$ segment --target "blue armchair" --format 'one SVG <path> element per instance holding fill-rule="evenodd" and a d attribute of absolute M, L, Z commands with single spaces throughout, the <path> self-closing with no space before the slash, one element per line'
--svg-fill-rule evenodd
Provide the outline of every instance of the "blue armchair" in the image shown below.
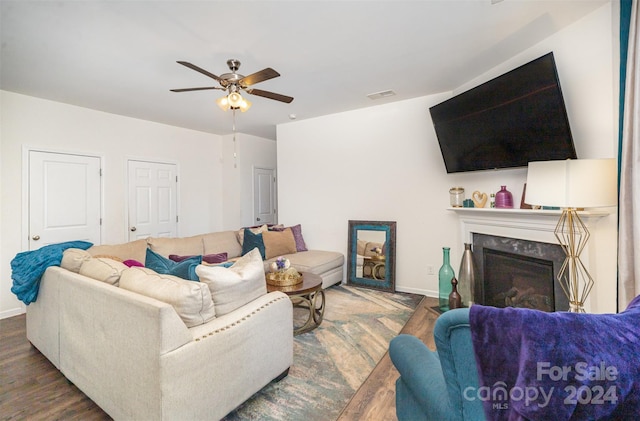
<path fill-rule="evenodd" d="M 455 309 L 442 314 L 436 321 L 434 334 L 437 352 L 429 350 L 423 342 L 411 335 L 399 335 L 390 342 L 389 356 L 400 374 L 396 384 L 396 412 L 399 421 L 409 420 L 413 421 L 422 420 L 436 421 L 449 420 L 485 420 L 482 403 L 479 399 L 465 399 L 465 388 L 470 387 L 477 391 L 479 385 L 476 364 L 469 325 L 469 309 Z"/>

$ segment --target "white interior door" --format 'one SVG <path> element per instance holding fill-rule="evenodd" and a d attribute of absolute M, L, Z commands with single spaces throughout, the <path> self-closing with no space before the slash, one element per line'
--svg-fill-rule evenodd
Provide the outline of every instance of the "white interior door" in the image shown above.
<path fill-rule="evenodd" d="M 69 241 L 82 240 L 100 244 L 101 240 L 101 166 L 100 157 L 36 151 L 29 151 L 29 196 L 29 250 L 37 249 L 45 245 Z"/>
<path fill-rule="evenodd" d="M 177 169 L 175 164 L 129 160 L 128 165 L 128 187 L 129 201 L 128 205 L 129 225 L 129 241 L 151 236 L 156 237 L 177 237 Z"/>
<path fill-rule="evenodd" d="M 254 168 L 254 222 L 256 225 L 260 224 L 271 224 L 276 223 L 277 219 L 276 200 L 276 181 L 274 169 Z"/>

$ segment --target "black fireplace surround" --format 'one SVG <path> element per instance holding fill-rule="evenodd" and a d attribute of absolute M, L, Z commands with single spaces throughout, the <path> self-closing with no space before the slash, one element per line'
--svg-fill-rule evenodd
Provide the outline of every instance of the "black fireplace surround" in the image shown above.
<path fill-rule="evenodd" d="M 544 311 L 565 311 L 569 309 L 568 299 L 556 278 L 565 259 L 565 254 L 560 245 L 483 234 L 473 233 L 473 248 L 474 262 L 477 270 L 475 284 L 474 299 L 477 304 L 499 307 L 515 307 L 532 308 Z"/>

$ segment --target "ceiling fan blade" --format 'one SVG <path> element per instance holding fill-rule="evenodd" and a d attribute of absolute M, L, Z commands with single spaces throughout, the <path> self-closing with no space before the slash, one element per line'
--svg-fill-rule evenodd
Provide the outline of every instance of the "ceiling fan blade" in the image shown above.
<path fill-rule="evenodd" d="M 292 97 L 275 93 L 258 89 L 247 89 L 246 92 L 250 94 L 267 98 L 287 103 L 291 103 L 294 98 Z"/>
<path fill-rule="evenodd" d="M 177 63 L 181 64 L 189 68 L 205 75 L 216 80 L 216 81 L 220 81 L 220 78 L 216 75 L 209 72 L 195 65 L 188 62 L 182 61 L 177 61 Z"/>
<path fill-rule="evenodd" d="M 267 80 L 280 76 L 278 72 L 271 68 L 266 68 L 260 71 L 244 77 L 238 83 L 242 86 L 248 86 Z"/>
<path fill-rule="evenodd" d="M 204 90 L 219 89 L 221 90 L 223 88 L 217 87 L 199 87 L 197 88 L 188 88 L 176 89 L 172 89 L 169 91 L 176 92 L 182 92 L 193 91 Z"/>

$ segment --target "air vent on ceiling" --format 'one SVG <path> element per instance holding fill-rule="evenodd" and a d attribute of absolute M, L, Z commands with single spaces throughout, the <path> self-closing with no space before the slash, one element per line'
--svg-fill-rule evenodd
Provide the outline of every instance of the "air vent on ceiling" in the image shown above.
<path fill-rule="evenodd" d="M 378 99 L 384 98 L 396 95 L 396 93 L 392 90 L 384 90 L 386 91 L 382 91 L 373 93 L 367 95 L 367 97 L 373 100 Z"/>

